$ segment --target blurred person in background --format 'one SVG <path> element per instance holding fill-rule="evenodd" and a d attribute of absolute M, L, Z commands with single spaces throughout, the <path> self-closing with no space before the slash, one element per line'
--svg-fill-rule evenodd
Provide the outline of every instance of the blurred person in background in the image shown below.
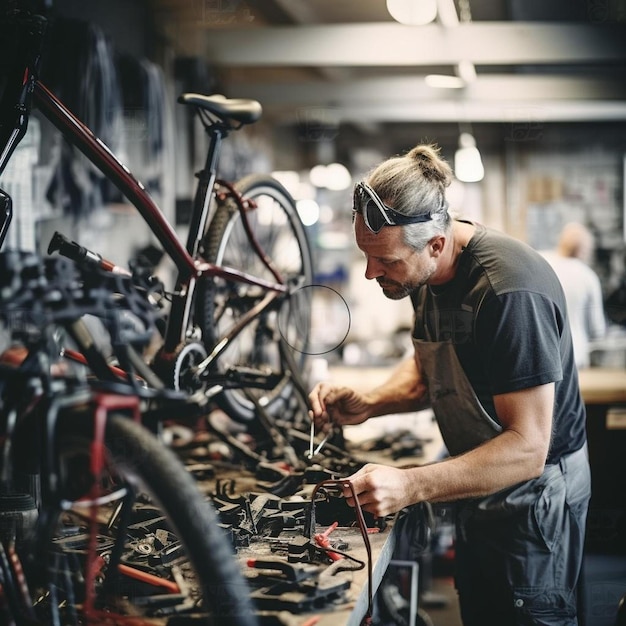
<path fill-rule="evenodd" d="M 578 369 L 590 367 L 590 342 L 604 337 L 606 330 L 606 322 L 601 285 L 598 276 L 591 267 L 595 245 L 593 234 L 582 223 L 570 222 L 564 226 L 560 234 L 557 247 L 554 251 L 547 252 L 543 254 L 552 266 L 563 287 L 566 299 L 573 342 L 575 359 Z"/>

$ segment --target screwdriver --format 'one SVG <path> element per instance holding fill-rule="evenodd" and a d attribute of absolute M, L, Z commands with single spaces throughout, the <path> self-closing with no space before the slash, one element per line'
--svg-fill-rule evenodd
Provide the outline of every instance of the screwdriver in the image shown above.
<path fill-rule="evenodd" d="M 311 427 L 310 444 L 308 458 L 310 459 L 320 452 L 323 447 L 327 442 L 333 434 L 332 430 L 329 431 L 315 449 L 313 449 L 314 441 L 314 426 L 313 423 Z"/>
<path fill-rule="evenodd" d="M 314 445 L 315 425 L 313 419 L 311 419 L 310 436 L 310 441 L 308 459 L 312 458 L 313 455 Z"/>

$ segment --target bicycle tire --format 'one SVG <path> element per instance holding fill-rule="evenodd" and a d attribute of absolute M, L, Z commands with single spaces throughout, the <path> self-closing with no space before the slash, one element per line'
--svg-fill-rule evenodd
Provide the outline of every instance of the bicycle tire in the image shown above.
<path fill-rule="evenodd" d="M 233 366 L 280 369 L 281 359 L 278 349 L 277 331 L 281 335 L 293 355 L 300 374 L 305 371 L 311 324 L 310 288 L 313 280 L 312 254 L 307 234 L 290 194 L 276 179 L 262 175 L 250 175 L 238 182 L 234 187 L 244 198 L 252 200 L 256 207 L 247 214 L 253 231 L 266 255 L 270 258 L 286 281 L 299 287 L 297 295 L 284 302 L 279 316 L 264 315 L 248 326 L 217 359 L 217 369 L 222 372 Z M 232 267 L 269 281 L 275 280 L 272 274 L 263 264 L 250 245 L 234 200 L 229 199 L 218 204 L 201 245 L 202 256 L 210 263 Z M 223 335 L 224 329 L 237 320 L 255 299 L 254 289 L 246 285 L 217 278 L 200 282 L 196 299 L 196 320 L 201 330 L 204 343 L 209 353 Z M 219 406 L 232 418 L 242 423 L 255 418 L 255 404 L 247 394 L 254 394 L 271 416 L 287 411 L 294 384 L 286 377 L 271 391 L 254 389 L 226 389 L 215 399 Z"/>
<path fill-rule="evenodd" d="M 139 485 L 141 494 L 148 493 L 150 498 L 142 497 L 140 506 L 131 514 L 146 516 L 146 501 L 152 516 L 158 511 L 163 517 L 155 534 L 163 539 L 164 534 L 171 531 L 176 539 L 169 546 L 183 544 L 185 554 L 174 561 L 185 571 L 194 591 L 190 594 L 202 599 L 197 606 L 170 617 L 162 607 L 153 615 L 131 596 L 125 597 L 123 603 L 135 615 L 147 610 L 148 617 L 168 625 L 170 619 L 192 619 L 194 624 L 241 626 L 256 626 L 257 622 L 246 583 L 228 539 L 218 524 L 216 514 L 210 503 L 201 493 L 197 484 L 172 451 L 164 446 L 145 428 L 124 415 L 108 414 L 105 439 L 107 465 L 115 491 L 121 485 Z M 86 578 L 86 571 L 80 575 L 76 573 L 77 549 L 75 543 L 59 543 L 59 537 L 67 536 L 68 512 L 60 511 L 44 497 L 40 519 L 58 520 L 59 533 L 51 532 L 49 526 L 42 528 L 37 542 L 33 597 L 45 597 L 53 586 L 58 597 L 66 584 L 65 605 L 69 604 L 69 598 L 85 597 L 85 589 L 69 589 L 77 579 L 77 588 Z M 92 441 L 93 416 L 85 411 L 73 411 L 59 416 L 57 427 L 57 455 L 60 496 L 72 502 L 83 496 L 89 472 L 76 471 L 91 459 L 86 454 Z M 66 563 L 65 572 L 41 581 L 42 563 L 51 560 L 53 554 L 56 565 Z M 145 554 L 145 560 L 137 568 L 143 570 L 151 557 L 153 567 L 166 574 L 165 560 L 157 562 L 156 555 Z M 103 599 L 97 598 L 104 611 L 115 614 L 122 602 L 118 597 L 111 607 L 110 595 L 105 604 Z M 126 579 L 123 583 L 117 580 L 115 589 L 120 595 L 128 593 L 128 587 L 139 584 Z M 98 532 L 98 545 L 103 551 L 109 538 Z M 148 527 L 148 521 L 139 516 L 141 532 Z M 127 550 L 130 533 L 124 537 L 125 553 L 134 552 Z M 105 586 L 101 580 L 96 590 L 104 595 Z M 118 523 L 117 528 L 129 529 L 138 527 Z M 34 565 L 23 558 L 26 572 Z M 188 562 L 192 565 L 194 574 L 189 578 Z M 50 607 L 40 606 L 39 611 L 50 611 Z M 105 529 L 117 527 L 109 521 Z M 105 519 L 109 512 L 97 512 Z M 79 623 L 100 623 L 88 619 Z M 41 623 L 49 623 L 46 615 Z"/>

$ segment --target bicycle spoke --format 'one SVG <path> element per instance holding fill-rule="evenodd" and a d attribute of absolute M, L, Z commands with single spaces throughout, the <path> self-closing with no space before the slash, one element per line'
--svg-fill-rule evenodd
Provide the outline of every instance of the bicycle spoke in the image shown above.
<path fill-rule="evenodd" d="M 218 373 L 242 367 L 271 370 L 285 373 L 282 383 L 272 390 L 246 390 L 260 399 L 270 412 L 283 412 L 291 391 L 288 369 L 279 349 L 279 342 L 284 338 L 295 357 L 294 361 L 301 370 L 305 369 L 306 351 L 310 333 L 311 308 L 298 291 L 312 282 L 312 261 L 307 236 L 293 203 L 286 191 L 275 180 L 253 175 L 236 186 L 253 207 L 246 211 L 246 218 L 257 242 L 289 289 L 287 296 L 280 299 L 280 308 L 266 311 L 246 326 L 219 357 L 217 365 Z M 250 308 L 256 295 L 263 296 L 254 288 L 221 279 L 200 281 L 198 286 L 196 315 L 208 352 Z M 208 261 L 221 265 L 239 268 L 255 276 L 272 281 L 274 276 L 261 260 L 251 244 L 240 215 L 230 204 L 226 203 L 219 206 L 203 242 L 203 252 Z M 254 405 L 243 389 L 232 388 L 224 391 L 217 400 L 231 417 L 243 421 L 253 419 L 255 415 Z"/>

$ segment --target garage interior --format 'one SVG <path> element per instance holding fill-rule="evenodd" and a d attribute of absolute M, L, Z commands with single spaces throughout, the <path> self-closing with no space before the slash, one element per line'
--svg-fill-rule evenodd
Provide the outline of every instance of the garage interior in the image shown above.
<path fill-rule="evenodd" d="M 593 490 L 581 610 L 584 626 L 615 626 L 619 600 L 626 592 L 626 490 L 623 453 L 626 442 L 626 318 L 623 304 L 609 304 L 609 297 L 626 287 L 626 0 L 435 0 L 432 20 L 422 25 L 401 23 L 381 0 L 47 0 L 54 22 L 41 80 L 111 148 L 146 187 L 182 239 L 186 236 L 198 171 L 204 163 L 208 139 L 199 123 L 176 100 L 183 91 L 259 101 L 263 110 L 261 120 L 230 134 L 225 144 L 218 177 L 234 181 L 252 173 L 272 173 L 293 196 L 312 248 L 314 284 L 324 286 L 312 304 L 311 356 L 302 375 L 308 389 L 325 379 L 365 388 L 373 386 L 410 350 L 411 303 L 386 301 L 373 281 L 364 280 L 364 259 L 352 241 L 352 185 L 386 157 L 405 153 L 419 142 L 435 143 L 449 162 L 460 167 L 460 148 L 478 148 L 480 172 L 455 180 L 448 193 L 452 209 L 461 216 L 503 231 L 542 252 L 555 248 L 561 228 L 568 222 L 583 222 L 595 236 L 595 251 L 591 264 L 601 283 L 607 321 L 606 335 L 592 343 L 589 368 L 579 373 L 586 407 Z M 172 280 L 174 268 L 157 264 L 161 258 L 154 235 L 122 194 L 62 142 L 53 126 L 35 109 L 26 136 L 0 178 L 0 187 L 12 196 L 17 208 L 4 246 L 45 253 L 55 231 L 121 265 L 151 253 L 164 280 Z M 389 604 L 375 623 L 461 625 L 452 581 L 454 540 L 448 508 L 434 507 L 437 529 L 432 544 L 419 561 L 419 574 L 402 562 L 374 575 Z M 429 411 L 405 417 L 393 416 L 383 424 L 357 426 L 342 435 L 354 449 L 386 441 L 397 455 L 368 451 L 392 463 L 433 461 L 446 451 Z M 325 615 L 335 623 L 355 623 L 353 614 Z M 285 624 L 314 624 L 302 616 Z"/>

